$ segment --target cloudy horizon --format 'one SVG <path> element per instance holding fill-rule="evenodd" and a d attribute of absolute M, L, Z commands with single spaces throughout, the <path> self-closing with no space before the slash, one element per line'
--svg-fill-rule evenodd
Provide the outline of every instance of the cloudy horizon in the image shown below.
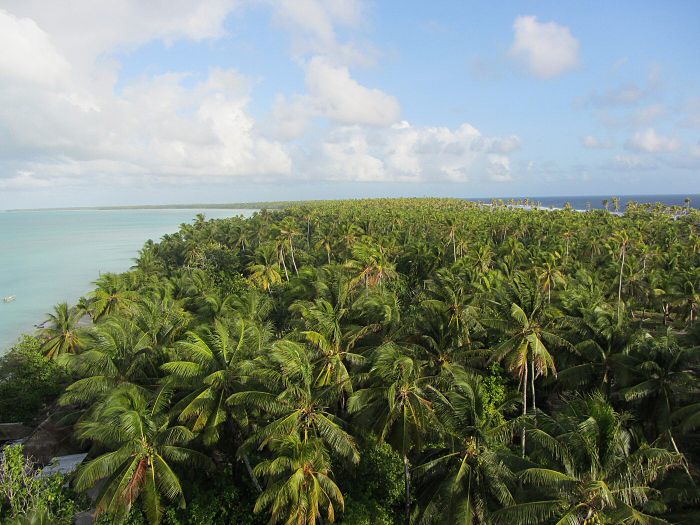
<path fill-rule="evenodd" d="M 57 4 L 30 0 L 1 0 L 0 11 L 0 208 L 220 202 L 384 196 L 452 196 L 567 195 L 700 193 L 700 70 L 697 66 L 699 6 L 690 1 L 617 3 L 594 2 L 576 6 L 552 1 L 473 5 L 328 0 L 80 1 Z"/>

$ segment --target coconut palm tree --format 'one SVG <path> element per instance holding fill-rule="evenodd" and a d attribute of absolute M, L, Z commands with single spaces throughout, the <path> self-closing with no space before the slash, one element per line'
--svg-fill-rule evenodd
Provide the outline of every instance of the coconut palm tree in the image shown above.
<path fill-rule="evenodd" d="M 341 278 L 336 285 L 335 293 L 329 295 L 334 304 L 322 297 L 308 302 L 299 301 L 289 308 L 300 313 L 305 329 L 300 332 L 311 346 L 319 352 L 314 364 L 319 369 L 316 384 L 320 386 L 334 386 L 341 397 L 341 403 L 345 403 L 345 398 L 352 393 L 353 387 L 348 365 L 352 363 L 357 364 L 363 361 L 363 357 L 354 351 L 355 345 L 368 333 L 375 328 L 371 325 L 361 327 L 347 322 L 351 308 L 351 289 L 349 281 Z"/>
<path fill-rule="evenodd" d="M 248 270 L 252 281 L 266 291 L 271 293 L 271 288 L 275 285 L 281 283 L 282 280 L 278 264 L 271 255 L 269 246 L 267 247 L 262 247 L 256 251 L 257 262 L 249 266 Z"/>
<path fill-rule="evenodd" d="M 522 414 L 527 415 L 527 401 L 528 379 L 531 392 L 531 401 L 533 412 L 536 408 L 535 389 L 535 379 L 539 376 L 547 376 L 550 371 L 556 375 L 557 371 L 551 352 L 547 347 L 551 345 L 565 347 L 571 345 L 555 332 L 554 320 L 543 299 L 539 285 L 521 274 L 515 277 L 512 283 L 503 290 L 495 305 L 496 317 L 482 320 L 485 325 L 496 329 L 501 335 L 501 342 L 494 347 L 491 362 L 504 362 L 507 370 L 518 377 L 522 394 Z M 521 436 L 522 455 L 525 455 L 525 432 Z"/>
<path fill-rule="evenodd" d="M 125 312 L 133 308 L 135 303 L 139 299 L 139 294 L 134 291 L 138 286 L 136 278 L 133 274 L 126 274 L 120 275 L 112 273 L 105 273 L 95 282 L 96 288 L 91 297 L 93 313 L 92 317 L 96 321 L 104 316 L 119 312 Z"/>
<path fill-rule="evenodd" d="M 670 470 L 681 466 L 682 458 L 679 454 L 644 444 L 637 444 L 628 426 L 629 418 L 624 414 L 617 413 L 599 393 L 571 400 L 561 413 L 553 418 L 542 416 L 538 422 L 538 428 L 529 431 L 534 449 L 531 457 L 541 462 L 518 473 L 522 482 L 538 490 L 529 501 L 509 506 L 495 512 L 492 519 L 496 523 L 548 523 L 575 524 L 614 523 L 667 523 L 663 520 L 648 514 L 645 510 L 649 503 L 660 498 L 653 483 Z"/>
<path fill-rule="evenodd" d="M 74 353 L 80 350 L 84 344 L 85 340 L 85 330 L 79 326 L 79 321 L 83 316 L 82 312 L 74 308 L 69 307 L 67 303 L 60 303 L 54 307 L 53 313 L 47 314 L 47 319 L 42 323 L 44 327 L 39 330 L 40 339 L 43 339 L 42 350 L 48 359 L 53 359 L 63 354 L 70 353 Z"/>
<path fill-rule="evenodd" d="M 627 354 L 619 357 L 620 364 L 624 367 L 627 376 L 620 393 L 626 401 L 637 405 L 640 415 L 653 414 L 653 418 L 644 418 L 645 427 L 650 430 L 650 436 L 653 440 L 658 436 L 667 439 L 675 451 L 679 452 L 677 444 L 672 432 L 672 413 L 680 408 L 683 402 L 697 395 L 697 378 L 700 371 L 700 348 L 684 348 L 679 345 L 670 329 L 667 335 L 656 339 L 648 338 Z"/>
<path fill-rule="evenodd" d="M 273 343 L 270 355 L 258 358 L 252 364 L 251 372 L 262 388 L 255 390 L 244 390 L 233 394 L 227 399 L 232 406 L 258 410 L 264 415 L 262 426 L 248 438 L 241 448 L 241 453 L 245 453 L 254 447 L 261 449 L 269 447 L 274 440 L 293 434 L 298 435 L 300 440 L 305 443 L 312 439 L 319 438 L 329 450 L 340 457 L 355 462 L 359 461 L 359 454 L 353 438 L 342 428 L 343 422 L 327 409 L 337 397 L 334 389 L 318 386 L 315 379 L 317 374 L 310 360 L 309 351 L 301 344 L 283 339 Z"/>
<path fill-rule="evenodd" d="M 77 379 L 66 388 L 60 399 L 61 405 L 71 405 L 90 406 L 106 397 L 118 388 L 132 388 L 147 396 L 146 387 L 154 384 L 156 380 L 153 367 L 150 363 L 150 347 L 148 335 L 141 331 L 132 320 L 114 317 L 98 325 L 87 341 L 85 349 L 78 354 L 69 354 L 61 357 L 60 361 Z"/>
<path fill-rule="evenodd" d="M 245 321 L 239 319 L 229 328 L 219 321 L 215 321 L 213 330 L 204 329 L 199 333 L 195 331 L 188 332 L 186 339 L 175 344 L 175 358 L 166 363 L 161 367 L 179 387 L 184 389 L 187 393 L 173 408 L 174 413 L 179 413 L 178 418 L 202 438 L 204 444 L 210 446 L 220 443 L 223 429 L 227 425 L 231 440 L 248 427 L 247 415 L 244 411 L 234 409 L 227 400 L 236 391 L 242 390 L 245 379 L 244 364 L 253 356 L 248 341 L 250 330 Z M 247 454 L 242 454 L 242 459 L 256 488 L 261 491 L 257 478 L 253 474 Z"/>
<path fill-rule="evenodd" d="M 269 524 L 282 523 L 289 525 L 314 525 L 322 522 L 323 514 L 328 522 L 334 523 L 336 508 L 344 509 L 344 498 L 339 488 L 331 478 L 331 463 L 330 458 L 321 440 L 317 438 L 302 441 L 296 433 L 274 441 L 271 445 L 274 455 L 273 459 L 262 460 L 255 468 L 255 473 L 268 479 L 267 486 L 257 499 L 254 509 L 256 513 L 268 508 L 271 518 Z"/>
<path fill-rule="evenodd" d="M 79 424 L 76 431 L 79 439 L 92 442 L 107 451 L 79 468 L 75 480 L 76 489 L 80 491 L 91 489 L 104 479 L 103 485 L 97 498 L 96 515 L 110 513 L 118 520 L 122 520 L 136 502 L 140 501 L 150 524 L 159 524 L 164 508 L 162 499 L 184 506 L 185 502 L 180 479 L 173 469 L 176 464 L 193 468 L 210 468 L 211 459 L 187 446 L 195 437 L 191 431 L 184 427 L 171 424 L 163 412 L 164 398 L 160 395 L 153 400 L 132 389 L 118 389 L 107 398 L 91 420 Z"/>
<path fill-rule="evenodd" d="M 515 477 L 504 460 L 508 455 L 507 446 L 513 436 L 513 425 L 504 419 L 501 407 L 492 406 L 485 395 L 479 379 L 457 379 L 446 395 L 435 398 L 434 408 L 439 420 L 443 446 L 431 448 L 414 472 L 419 489 L 417 523 L 426 524 L 460 524 L 471 525 L 490 523 L 490 515 L 495 509 L 516 504 L 512 494 Z"/>
<path fill-rule="evenodd" d="M 415 449 L 419 449 L 422 437 L 433 429 L 437 423 L 430 399 L 434 392 L 431 386 L 431 378 L 424 375 L 422 363 L 410 355 L 411 351 L 392 342 L 388 342 L 375 349 L 371 368 L 369 372 L 370 386 L 356 391 L 350 398 L 348 408 L 351 413 L 358 413 L 360 422 L 378 433 L 380 440 L 390 442 L 402 456 L 404 465 L 405 497 L 405 521 L 406 525 L 410 522 L 411 506 L 411 483 L 409 453 Z"/>

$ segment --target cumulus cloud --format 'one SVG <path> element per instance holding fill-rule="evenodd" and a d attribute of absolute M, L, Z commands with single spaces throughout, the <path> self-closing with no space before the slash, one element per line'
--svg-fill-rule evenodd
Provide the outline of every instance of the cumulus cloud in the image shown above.
<path fill-rule="evenodd" d="M 550 78 L 558 76 L 576 67 L 579 61 L 579 42 L 572 34 L 568 27 L 552 22 L 539 22 L 535 16 L 518 16 L 514 23 L 515 38 L 510 50 L 511 56 L 522 62 L 533 75 L 542 78 Z"/>
<path fill-rule="evenodd" d="M 629 171 L 633 171 L 653 169 L 656 165 L 652 160 L 635 155 L 629 155 L 622 154 L 614 156 L 611 167 L 618 170 Z"/>
<path fill-rule="evenodd" d="M 456 128 L 416 126 L 403 121 L 385 129 L 356 126 L 343 126 L 332 131 L 323 141 L 319 151 L 314 152 L 313 165 L 308 166 L 311 172 L 326 173 L 333 180 L 357 180 L 377 182 L 387 181 L 416 182 L 440 181 L 463 182 L 475 180 L 486 180 L 498 182 L 510 181 L 512 177 L 509 156 L 492 152 L 499 149 L 498 143 L 513 143 L 513 137 L 485 137 L 474 127 L 466 123 Z"/>
<path fill-rule="evenodd" d="M 98 5 L 87 0 L 74 0 L 60 5 L 32 0 L 8 0 L 0 14 L 0 179 L 0 189 L 10 191 L 39 191 L 61 186 L 74 187 L 95 184 L 111 187 L 148 182 L 193 183 L 204 181 L 302 179 L 356 181 L 450 181 L 484 180 L 504 182 L 512 179 L 509 155 L 521 146 L 517 135 L 485 136 L 466 122 L 457 128 L 414 126 L 402 121 L 399 100 L 380 89 L 363 85 L 352 75 L 352 68 L 371 62 L 361 46 L 340 40 L 336 26 L 356 27 L 363 23 L 360 2 L 336 0 L 305 0 L 267 3 L 278 23 L 287 25 L 293 41 L 292 57 L 304 73 L 304 93 L 277 95 L 267 118 L 254 118 L 251 103 L 256 81 L 232 68 L 214 68 L 195 76 L 185 70 L 120 79 L 118 56 L 154 39 L 170 44 L 183 39 L 195 41 L 220 38 L 226 34 L 224 19 L 237 4 L 234 0 L 204 0 L 194 3 L 183 0 L 144 2 L 122 0 Z"/>
<path fill-rule="evenodd" d="M 45 85 L 51 85 L 68 74 L 70 68 L 68 62 L 53 45 L 48 34 L 44 31 L 31 18 L 19 18 L 6 11 L 0 9 L 0 56 L 0 77 L 6 77 L 11 76 L 18 80 Z"/>
<path fill-rule="evenodd" d="M 304 66 L 307 93 L 287 97 L 279 94 L 275 99 L 269 121 L 265 125 L 266 131 L 273 136 L 283 139 L 294 139 L 302 136 L 307 129 L 311 119 L 315 117 L 326 118 L 339 125 L 353 125 L 388 126 L 398 121 L 400 117 L 400 105 L 397 99 L 381 90 L 364 86 L 351 77 L 349 69 L 345 66 L 333 64 L 327 57 L 317 56 L 310 59 Z"/>
<path fill-rule="evenodd" d="M 653 128 L 647 128 L 646 130 L 637 132 L 627 141 L 625 145 L 628 149 L 640 152 L 651 153 L 659 153 L 672 152 L 678 150 L 681 145 L 680 141 L 676 138 L 666 137 L 657 133 Z"/>
<path fill-rule="evenodd" d="M 293 56 L 301 60 L 305 56 L 323 54 L 339 64 L 368 66 L 375 62 L 377 52 L 370 44 L 351 41 L 341 42 L 337 35 L 336 26 L 350 27 L 356 29 L 362 26 L 364 18 L 364 3 L 359 0 L 266 0 L 272 10 L 274 22 L 290 32 Z"/>
<path fill-rule="evenodd" d="M 609 149 L 615 146 L 612 141 L 599 138 L 591 135 L 587 135 L 582 138 L 581 142 L 584 147 L 590 149 Z"/>
<path fill-rule="evenodd" d="M 371 89 L 362 85 L 352 78 L 347 68 L 342 66 L 335 66 L 323 57 L 313 57 L 306 66 L 306 85 L 312 100 L 315 111 L 321 115 L 342 123 L 352 123 L 378 125 L 387 125 L 397 121 L 400 115 L 400 107 L 397 99 L 378 89 Z"/>
<path fill-rule="evenodd" d="M 246 176 L 267 177 L 291 173 L 291 156 L 282 144 L 261 135 L 248 109 L 252 82 L 234 70 L 213 68 L 201 81 L 193 82 L 186 73 L 170 73 L 126 81 L 117 92 L 113 61 L 106 58 L 113 50 L 155 39 L 212 38 L 222 35 L 223 19 L 233 4 L 218 0 L 195 3 L 183 2 L 162 3 L 116 2 L 97 8 L 90 2 L 71 2 L 75 11 L 50 4 L 38 9 L 30 1 L 13 5 L 20 14 L 32 9 L 32 17 L 0 11 L 0 137 L 0 166 L 6 177 L 2 187 L 8 189 L 39 188 L 48 183 L 65 184 L 110 176 L 115 183 L 135 177 L 189 178 Z M 75 25 L 84 21 L 84 32 Z"/>

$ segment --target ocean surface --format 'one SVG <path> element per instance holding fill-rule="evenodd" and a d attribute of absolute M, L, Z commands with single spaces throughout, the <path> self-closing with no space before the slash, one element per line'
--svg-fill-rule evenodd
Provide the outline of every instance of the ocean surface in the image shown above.
<path fill-rule="evenodd" d="M 540 203 L 543 208 L 563 208 L 567 202 L 576 210 L 597 209 L 604 209 L 603 200 L 607 199 L 609 203 L 609 209 L 613 210 L 612 199 L 613 195 L 591 195 L 587 196 L 552 196 L 544 197 L 532 196 L 528 197 L 531 202 Z M 659 202 L 670 205 L 686 206 L 685 198 L 690 198 L 690 207 L 700 209 L 700 194 L 680 194 L 678 195 L 617 195 L 620 203 L 620 209 L 623 211 L 628 201 L 633 201 L 639 203 L 655 203 Z M 490 199 L 467 199 L 485 202 L 490 202 Z M 512 197 L 517 200 L 523 200 L 525 196 L 520 197 Z M 500 197 L 507 202 L 511 197 Z"/>
<path fill-rule="evenodd" d="M 92 284 L 101 272 L 123 272 L 131 266 L 139 250 L 148 239 L 158 240 L 165 234 L 177 231 L 181 223 L 190 223 L 199 211 L 211 219 L 253 214 L 254 210 L 181 209 L 141 210 L 0 211 L 0 355 L 23 333 L 34 333 L 34 325 L 42 321 L 55 304 L 65 301 L 73 305 L 78 298 L 93 289 Z M 2 298 L 13 295 L 17 297 L 13 302 L 3 303 Z"/>

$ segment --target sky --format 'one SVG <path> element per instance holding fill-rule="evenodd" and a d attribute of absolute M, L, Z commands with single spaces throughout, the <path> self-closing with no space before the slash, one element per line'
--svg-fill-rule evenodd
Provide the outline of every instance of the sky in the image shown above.
<path fill-rule="evenodd" d="M 0 208 L 182 203 L 215 203 L 272 200 L 434 195 L 462 197 L 700 193 L 700 3 L 694 0 L 564 2 L 560 1 L 266 0 L 67 0 L 59 3 L 34 0 L 0 0 Z"/>

